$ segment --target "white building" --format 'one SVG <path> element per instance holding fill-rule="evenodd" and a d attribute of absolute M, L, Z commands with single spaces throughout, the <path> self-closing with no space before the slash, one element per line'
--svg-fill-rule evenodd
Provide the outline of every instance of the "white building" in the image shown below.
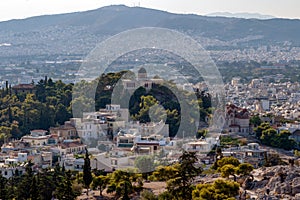
<path fill-rule="evenodd" d="M 20 176 L 21 175 L 25 173 L 25 167 L 21 166 L 11 166 L 5 165 L 2 163 L 0 163 L 0 173 L 2 176 L 3 177 L 7 179 L 11 178 L 12 176 L 16 175 L 17 172 Z"/>

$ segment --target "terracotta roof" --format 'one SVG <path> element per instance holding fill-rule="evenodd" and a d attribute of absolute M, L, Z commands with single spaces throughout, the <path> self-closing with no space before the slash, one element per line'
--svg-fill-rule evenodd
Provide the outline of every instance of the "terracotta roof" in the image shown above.
<path fill-rule="evenodd" d="M 159 143 L 148 143 L 138 142 L 135 144 L 140 145 L 151 146 L 155 145 L 159 145 Z"/>
<path fill-rule="evenodd" d="M 29 132 L 37 132 L 42 133 L 47 132 L 47 130 L 37 129 L 36 130 L 32 130 Z"/>
<path fill-rule="evenodd" d="M 32 84 L 18 84 L 20 85 L 16 85 L 11 88 L 13 89 L 33 89 L 36 87 Z"/>
<path fill-rule="evenodd" d="M 62 149 L 70 148 L 74 147 L 78 147 L 85 146 L 85 145 L 78 142 L 64 142 L 66 143 L 61 143 L 60 145 Z"/>

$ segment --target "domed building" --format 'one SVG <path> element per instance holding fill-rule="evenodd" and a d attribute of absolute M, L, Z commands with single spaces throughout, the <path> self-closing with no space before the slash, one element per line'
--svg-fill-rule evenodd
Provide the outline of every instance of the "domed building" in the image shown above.
<path fill-rule="evenodd" d="M 141 67 L 138 71 L 138 80 L 146 80 L 147 78 L 147 72 L 145 68 Z"/>
<path fill-rule="evenodd" d="M 148 78 L 146 69 L 143 67 L 141 67 L 138 71 L 138 73 L 137 80 L 128 79 L 124 79 L 122 80 L 124 88 L 128 90 L 135 90 L 140 87 L 144 87 L 146 89 L 151 89 L 153 85 L 154 84 L 158 84 L 163 82 L 163 79 L 160 79 L 156 78 L 150 79 Z"/>

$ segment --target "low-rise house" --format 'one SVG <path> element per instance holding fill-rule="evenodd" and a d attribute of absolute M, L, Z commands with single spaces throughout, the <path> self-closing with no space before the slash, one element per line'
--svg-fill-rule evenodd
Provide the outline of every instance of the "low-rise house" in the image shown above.
<path fill-rule="evenodd" d="M 65 169 L 68 170 L 83 171 L 84 161 L 84 159 L 82 158 L 75 158 L 73 154 L 69 154 L 65 156 L 61 159 L 60 164 L 61 168 L 63 165 Z"/>
<path fill-rule="evenodd" d="M 35 130 L 31 130 L 30 133 L 31 136 L 45 136 L 49 133 L 48 132 L 47 130 L 37 129 Z"/>
<path fill-rule="evenodd" d="M 35 94 L 36 90 L 35 86 L 33 85 L 35 84 L 18 84 L 20 85 L 16 85 L 12 87 L 13 94 L 19 94 L 23 93 L 28 94 Z"/>
<path fill-rule="evenodd" d="M 120 108 L 120 105 L 108 104 L 105 109 L 101 109 L 96 112 L 89 112 L 83 113 L 83 118 L 74 118 L 70 120 L 74 127 L 76 127 L 79 137 L 89 141 L 100 138 L 105 137 L 109 135 L 110 139 L 113 139 L 113 136 L 118 132 L 120 128 L 124 128 L 126 123 L 128 122 L 129 117 L 129 113 L 128 109 L 124 109 Z"/>
<path fill-rule="evenodd" d="M 20 175 L 24 174 L 25 172 L 25 167 L 23 166 L 9 166 L 2 163 L 0 163 L 0 175 L 5 178 L 8 179 L 12 177 L 17 174 Z"/>
<path fill-rule="evenodd" d="M 52 158 L 53 160 L 52 153 L 50 152 L 41 152 L 41 167 L 44 169 L 50 167 L 52 167 Z"/>
<path fill-rule="evenodd" d="M 64 123 L 65 124 L 58 127 L 51 127 L 50 130 L 50 134 L 53 135 L 57 135 L 58 137 L 61 141 L 67 139 L 73 139 L 77 137 L 78 137 L 76 129 L 71 123 L 72 122 L 68 121 Z"/>
<path fill-rule="evenodd" d="M 50 136 L 51 135 L 47 135 L 47 131 L 45 130 L 32 130 L 30 135 L 26 135 L 21 138 L 21 141 L 25 142 L 30 144 L 30 146 L 35 147 L 39 147 L 44 146 L 48 144 L 48 140 Z"/>
<path fill-rule="evenodd" d="M 204 140 L 198 140 L 200 141 L 195 141 L 189 142 L 184 145 L 184 148 L 186 151 L 200 153 L 207 153 L 211 150 L 210 147 L 209 143 Z"/>
<path fill-rule="evenodd" d="M 251 164 L 256 168 L 260 167 L 261 166 L 265 163 L 265 159 L 267 155 L 267 150 L 263 149 L 260 148 L 259 144 L 255 143 L 250 143 L 246 146 L 239 147 L 235 147 L 224 149 L 222 151 L 223 155 L 226 156 L 232 156 L 236 158 L 242 163 L 246 162 Z"/>
<path fill-rule="evenodd" d="M 107 152 L 113 148 L 114 144 L 112 141 L 105 140 L 101 141 L 103 140 L 99 140 L 98 143 L 97 147 L 100 151 L 105 152 Z"/>
<path fill-rule="evenodd" d="M 156 122 L 144 123 L 134 122 L 132 121 L 127 124 L 126 125 L 126 129 L 129 130 L 135 130 L 139 135 L 146 136 L 157 134 L 167 137 L 169 137 L 169 125 L 162 121 L 155 123 Z"/>
<path fill-rule="evenodd" d="M 25 149 L 29 147 L 30 145 L 30 144 L 23 141 L 17 140 L 15 141 L 13 141 L 8 143 L 4 143 L 1 148 L 1 152 L 4 153 L 8 153 L 13 151 L 17 151 L 21 149 Z"/>
<path fill-rule="evenodd" d="M 54 145 L 58 144 L 59 140 L 59 138 L 57 134 L 51 134 L 48 140 L 48 144 L 50 145 Z"/>
<path fill-rule="evenodd" d="M 36 136 L 26 135 L 21 138 L 21 141 L 28 143 L 33 147 L 44 146 L 48 144 L 48 140 L 50 136 L 49 135 L 43 136 Z"/>
<path fill-rule="evenodd" d="M 127 148 L 131 149 L 134 145 L 134 141 L 136 136 L 135 136 L 131 134 L 122 134 L 122 132 L 119 132 L 117 137 L 116 138 L 116 146 L 120 148 Z"/>
<path fill-rule="evenodd" d="M 7 165 L 17 165 L 19 161 L 18 160 L 17 158 L 8 158 L 4 160 L 4 164 Z"/>
<path fill-rule="evenodd" d="M 58 144 L 57 148 L 58 148 L 60 156 L 66 155 L 69 154 L 79 154 L 85 151 L 86 145 L 81 143 L 79 140 L 66 140 L 63 142 Z"/>

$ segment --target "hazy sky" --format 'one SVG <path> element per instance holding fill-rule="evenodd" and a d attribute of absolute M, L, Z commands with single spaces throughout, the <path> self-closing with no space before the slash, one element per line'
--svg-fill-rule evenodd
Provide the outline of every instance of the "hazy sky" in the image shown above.
<path fill-rule="evenodd" d="M 115 4 L 124 4 L 130 6 L 137 6 L 139 5 L 143 7 L 153 8 L 178 13 L 193 13 L 201 15 L 216 12 L 246 12 L 266 14 L 278 17 L 291 18 L 300 18 L 300 0 L 0 0 L 0 21 L 23 18 L 40 15 L 47 14 L 65 13 L 69 12 L 89 10 L 98 8 L 103 6 Z"/>

